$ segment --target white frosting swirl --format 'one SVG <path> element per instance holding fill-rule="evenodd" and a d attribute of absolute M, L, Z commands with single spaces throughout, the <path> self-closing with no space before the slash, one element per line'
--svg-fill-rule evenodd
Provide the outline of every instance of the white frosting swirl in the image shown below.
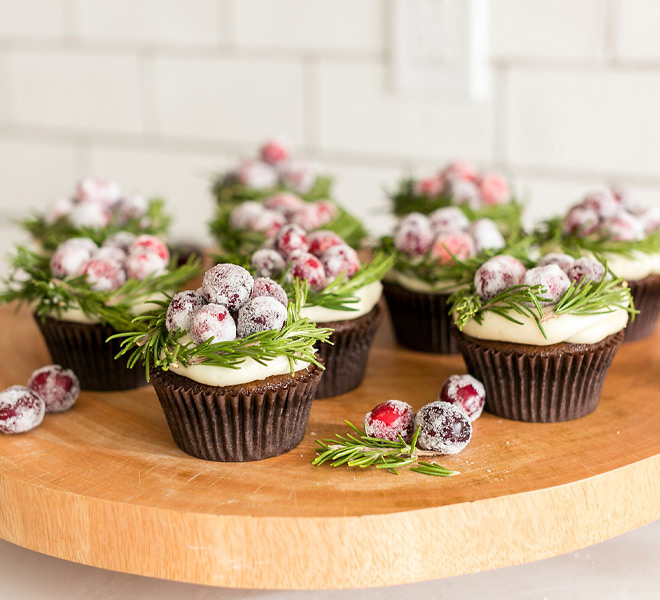
<path fill-rule="evenodd" d="M 642 279 L 652 274 L 660 274 L 660 253 L 653 253 L 649 254 L 638 251 L 633 251 L 632 255 L 628 257 L 613 253 L 607 253 L 603 255 L 607 261 L 609 269 L 617 276 L 629 281 L 634 281 Z"/>
<path fill-rule="evenodd" d="M 331 309 L 319 306 L 307 306 L 302 308 L 301 313 L 301 317 L 307 317 L 312 323 L 326 323 L 336 321 L 344 321 L 356 319 L 369 313 L 378 302 L 382 294 L 382 285 L 379 281 L 375 281 L 360 288 L 353 294 L 358 298 L 358 302 L 349 305 L 356 310 L 347 311 Z"/>
<path fill-rule="evenodd" d="M 59 320 L 87 324 L 93 324 L 101 322 L 97 317 L 91 317 L 87 315 L 78 307 L 71 307 L 61 312 L 61 316 L 57 316 L 55 313 L 51 316 Z M 143 312 L 154 309 L 157 306 L 149 301 L 154 300 L 164 300 L 168 297 L 163 293 L 159 293 L 134 305 L 129 312 L 134 315 L 139 315 Z"/>

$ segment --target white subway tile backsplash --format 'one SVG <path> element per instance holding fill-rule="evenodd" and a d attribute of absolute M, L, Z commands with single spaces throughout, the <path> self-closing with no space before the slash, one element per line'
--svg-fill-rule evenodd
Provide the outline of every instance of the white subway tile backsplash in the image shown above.
<path fill-rule="evenodd" d="M 166 135 L 239 142 L 257 143 L 276 133 L 285 133 L 295 144 L 303 141 L 303 66 L 295 61 L 218 57 L 220 58 L 161 58 L 156 60 L 156 87 L 161 133 Z"/>
<path fill-rule="evenodd" d="M 492 122 L 490 105 L 452 102 L 433 96 L 407 96 L 393 92 L 388 84 L 386 66 L 380 63 L 337 63 L 322 61 L 319 66 L 318 112 L 319 116 L 319 146 L 325 150 L 412 158 L 429 157 L 439 161 L 457 157 L 489 161 L 492 157 Z"/>
<path fill-rule="evenodd" d="M 213 46 L 227 39 L 228 1 L 205 0 L 78 0 L 78 8 L 81 37 L 86 40 L 154 44 L 166 44 L 200 46 Z"/>
<path fill-rule="evenodd" d="M 534 70 L 521 69 L 510 72 L 507 109 L 507 143 L 508 157 L 513 164 L 596 171 L 604 173 L 660 176 L 660 130 L 657 126 L 657 108 L 660 104 L 660 78 L 657 73 L 640 71 Z"/>
<path fill-rule="evenodd" d="M 654 0 L 627 0 L 619 2 L 616 53 L 618 58 L 624 59 L 660 61 L 660 37 L 658 33 L 658 27 L 660 23 L 660 3 Z"/>
<path fill-rule="evenodd" d="M 13 117 L 12 84 L 10 61 L 10 54 L 0 54 L 0 123 L 7 123 L 11 121 Z"/>
<path fill-rule="evenodd" d="M 62 36 L 65 32 L 65 19 L 64 14 L 65 6 L 65 0 L 0 0 L 0 37 L 18 38 L 35 37 L 53 38 Z"/>
<path fill-rule="evenodd" d="M 383 31 L 384 15 L 384 2 L 380 0 L 361 0 L 357 2 L 350 0 L 278 0 L 241 0 L 235 3 L 235 39 L 239 47 L 269 47 L 281 49 L 321 52 L 329 50 L 345 52 L 358 51 L 381 51 L 384 47 Z"/>
<path fill-rule="evenodd" d="M 18 122 L 22 124 L 67 128 L 79 131 L 109 131 L 125 133 L 141 133 L 143 128 L 140 107 L 138 66 L 136 57 L 120 54 L 92 53 L 58 50 L 15 51 L 13 58 L 13 72 L 15 79 Z"/>

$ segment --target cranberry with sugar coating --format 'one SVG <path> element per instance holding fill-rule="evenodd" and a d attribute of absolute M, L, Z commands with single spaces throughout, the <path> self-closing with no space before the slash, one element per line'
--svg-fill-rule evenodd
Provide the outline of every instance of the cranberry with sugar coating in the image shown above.
<path fill-rule="evenodd" d="M 236 325 L 234 320 L 225 306 L 217 304 L 208 304 L 197 311 L 191 319 L 189 332 L 195 343 L 199 345 L 212 338 L 214 343 L 236 340 Z"/>
<path fill-rule="evenodd" d="M 207 300 L 195 290 L 186 290 L 177 293 L 173 296 L 168 307 L 165 324 L 168 331 L 185 330 L 189 330 L 193 315 L 200 309 L 207 304 Z"/>
<path fill-rule="evenodd" d="M 276 330 L 280 331 L 286 322 L 287 310 L 279 300 L 269 296 L 258 296 L 250 300 L 243 306 L 239 312 L 237 326 L 237 333 L 238 337 L 243 338 L 262 331 Z"/>
<path fill-rule="evenodd" d="M 0 432 L 8 434 L 22 433 L 33 429 L 42 422 L 45 412 L 45 403 L 42 397 L 27 387 L 15 385 L 0 392 Z"/>
<path fill-rule="evenodd" d="M 449 377 L 445 382 L 439 393 L 438 400 L 452 404 L 461 407 L 466 413 L 471 421 L 475 421 L 482 413 L 484 407 L 486 394 L 483 384 L 476 378 L 468 374 L 459 375 L 457 374 Z"/>
<path fill-rule="evenodd" d="M 33 372 L 28 382 L 28 388 L 35 392 L 44 400 L 46 413 L 61 412 L 70 409 L 75 403 L 79 395 L 80 390 L 80 386 L 78 378 L 72 370 L 63 368 L 59 365 L 47 365 Z"/>
<path fill-rule="evenodd" d="M 414 432 L 415 420 L 415 413 L 410 405 L 402 401 L 394 399 L 391 399 L 378 405 L 365 415 L 364 420 L 364 425 L 365 433 L 371 437 L 393 441 L 399 441 L 399 435 L 407 442 L 411 442 L 410 441 Z"/>
<path fill-rule="evenodd" d="M 465 411 L 447 402 L 436 401 L 422 407 L 416 415 L 415 427 L 420 427 L 418 439 L 419 448 L 440 452 L 446 454 L 456 454 L 465 448 L 472 436 L 472 426 L 469 418 Z"/>
<path fill-rule="evenodd" d="M 254 281 L 249 272 L 241 266 L 229 263 L 221 263 L 208 270 L 204 276 L 202 286 L 203 294 L 211 303 L 220 304 L 227 307 L 229 311 L 236 312 L 247 302 L 252 292 Z"/>

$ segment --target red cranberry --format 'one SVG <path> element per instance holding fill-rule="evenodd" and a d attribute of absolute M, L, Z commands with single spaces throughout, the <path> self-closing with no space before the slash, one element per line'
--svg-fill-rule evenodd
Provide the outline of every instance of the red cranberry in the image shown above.
<path fill-rule="evenodd" d="M 439 401 L 447 402 L 462 408 L 466 413 L 471 421 L 475 421 L 482 413 L 484 407 L 486 394 L 485 389 L 482 383 L 471 375 L 465 374 L 463 375 L 451 375 L 445 382 L 442 387 L 438 397 Z"/>
<path fill-rule="evenodd" d="M 475 166 L 471 163 L 467 161 L 455 161 L 446 166 L 442 172 L 442 174 L 446 177 L 470 181 L 475 181 L 477 172 Z"/>
<path fill-rule="evenodd" d="M 288 298 L 286 293 L 282 287 L 275 281 L 267 277 L 260 277 L 255 279 L 254 280 L 254 284 L 251 296 L 251 298 L 266 296 L 271 297 L 281 302 L 284 307 L 288 307 Z"/>
<path fill-rule="evenodd" d="M 444 454 L 457 454 L 469 443 L 472 433 L 472 427 L 469 417 L 463 409 L 447 402 L 436 401 L 422 407 L 416 417 L 415 426 L 420 428 L 418 439 L 419 448 L 440 452 Z"/>
<path fill-rule="evenodd" d="M 276 250 L 270 249 L 260 249 L 253 253 L 250 262 L 255 271 L 256 277 L 276 277 L 282 274 L 286 268 L 286 264 L 284 258 Z"/>
<path fill-rule="evenodd" d="M 263 208 L 262 211 L 255 215 L 249 224 L 249 230 L 264 233 L 268 238 L 272 237 L 280 230 L 282 226 L 286 224 L 286 217 L 278 211 Z"/>
<path fill-rule="evenodd" d="M 69 369 L 65 369 L 58 365 L 48 365 L 33 372 L 28 383 L 28 387 L 45 401 L 45 413 L 61 412 L 70 409 L 74 404 L 79 396 L 80 388 L 79 380 L 73 371 Z"/>
<path fill-rule="evenodd" d="M 620 209 L 620 204 L 614 195 L 610 190 L 598 190 L 587 195 L 580 204 L 582 207 L 594 210 L 600 219 L 606 219 L 615 215 Z"/>
<path fill-rule="evenodd" d="M 49 205 L 46 210 L 45 219 L 48 224 L 52 224 L 61 218 L 67 216 L 73 208 L 73 201 L 69 198 L 60 198 Z"/>
<path fill-rule="evenodd" d="M 269 296 L 258 296 L 250 300 L 240 309 L 238 318 L 237 329 L 238 337 L 243 338 L 258 332 L 273 330 L 280 331 L 286 322 L 287 314 L 287 310 L 279 300 Z"/>
<path fill-rule="evenodd" d="M 260 157 L 266 162 L 272 165 L 278 165 L 290 159 L 292 152 L 292 145 L 290 141 L 282 136 L 277 137 L 269 140 L 260 148 Z"/>
<path fill-rule="evenodd" d="M 133 253 L 152 252 L 158 255 L 165 263 L 169 263 L 170 256 L 169 251 L 163 241 L 153 235 L 143 234 L 136 238 L 129 248 L 129 254 Z"/>
<path fill-rule="evenodd" d="M 490 174 L 480 178 L 478 185 L 482 200 L 485 205 L 498 205 L 508 203 L 511 198 L 511 194 L 509 186 L 505 179 L 496 174 Z"/>
<path fill-rule="evenodd" d="M 300 159 L 290 160 L 278 166 L 280 170 L 280 181 L 286 187 L 300 194 L 305 194 L 312 188 L 317 178 L 318 172 L 318 168 L 316 164 L 312 162 Z"/>
<path fill-rule="evenodd" d="M 346 244 L 341 244 L 329 248 L 321 255 L 320 259 L 325 271 L 326 278 L 333 281 L 343 273 L 346 279 L 353 277 L 360 267 L 360 261 L 356 251 Z"/>
<path fill-rule="evenodd" d="M 123 250 L 121 248 L 109 246 L 103 246 L 93 254 L 93 259 L 97 260 L 99 259 L 108 260 L 112 260 L 122 264 L 124 263 L 127 257 L 127 253 Z"/>
<path fill-rule="evenodd" d="M 435 234 L 444 233 L 450 233 L 465 229 L 470 225 L 469 220 L 463 211 L 459 208 L 455 206 L 451 206 L 437 209 L 428 215 L 433 230 Z"/>
<path fill-rule="evenodd" d="M 410 405 L 400 400 L 392 399 L 378 405 L 365 415 L 364 420 L 364 429 L 366 434 L 371 437 L 393 441 L 399 441 L 399 436 L 409 443 L 414 432 L 415 418 L 415 413 Z"/>
<path fill-rule="evenodd" d="M 185 330 L 189 330 L 192 316 L 200 309 L 207 304 L 207 300 L 200 294 L 193 290 L 186 290 L 175 294 L 170 302 L 166 315 L 166 327 L 168 331 Z"/>
<path fill-rule="evenodd" d="M 80 247 L 86 249 L 88 252 L 90 257 L 98 250 L 98 246 L 92 239 L 85 237 L 74 237 L 66 240 L 59 245 L 58 248 Z"/>
<path fill-rule="evenodd" d="M 513 271 L 515 280 L 518 284 L 521 283 L 526 272 L 526 268 L 521 261 L 514 257 L 506 254 L 500 254 L 502 255 L 497 255 L 490 259 L 494 263 L 500 263 Z"/>
<path fill-rule="evenodd" d="M 103 243 L 103 247 L 115 247 L 119 248 L 128 254 L 129 248 L 136 238 L 135 234 L 125 231 L 121 231 L 112 235 L 106 239 Z"/>
<path fill-rule="evenodd" d="M 112 259 L 94 258 L 85 263 L 82 269 L 82 274 L 86 275 L 86 281 L 93 290 L 102 292 L 113 291 L 122 286 L 126 281 L 126 273 L 121 263 Z"/>
<path fill-rule="evenodd" d="M 460 179 L 448 179 L 447 182 L 448 188 L 448 192 L 455 204 L 465 204 L 474 209 L 480 208 L 481 204 L 481 194 L 478 187 L 474 182 Z"/>
<path fill-rule="evenodd" d="M 307 239 L 309 246 L 308 251 L 318 257 L 331 247 L 341 245 L 345 243 L 343 239 L 336 233 L 328 230 L 318 230 L 308 234 Z"/>
<path fill-rule="evenodd" d="M 622 186 L 616 184 L 611 186 L 610 191 L 613 196 L 619 205 L 624 208 L 629 209 L 632 204 L 632 200 L 630 196 L 629 190 Z"/>
<path fill-rule="evenodd" d="M 229 216 L 229 228 L 236 230 L 248 230 L 253 219 L 265 209 L 260 203 L 253 201 L 247 201 L 240 204 L 235 208 L 232 211 Z"/>
<path fill-rule="evenodd" d="M 97 202 L 85 202 L 74 206 L 68 216 L 70 223 L 76 227 L 84 227 L 98 229 L 105 227 L 110 223 L 110 213 L 105 206 Z"/>
<path fill-rule="evenodd" d="M 37 393 L 26 387 L 14 385 L 0 393 L 0 432 L 8 434 L 23 433 L 36 427 L 42 422 L 45 412 L 45 402 Z"/>
<path fill-rule="evenodd" d="M 117 183 L 95 176 L 91 176 L 82 179 L 78 184 L 76 190 L 76 201 L 83 203 L 99 203 L 103 205 L 108 206 L 119 200 L 121 196 L 121 189 Z"/>
<path fill-rule="evenodd" d="M 549 305 L 558 302 L 563 296 L 569 288 L 571 283 L 566 273 L 556 264 L 549 264 L 549 265 L 532 268 L 527 271 L 524 278 L 523 283 L 530 286 L 542 285 L 541 294 L 546 300 L 539 303 L 542 305 Z"/>
<path fill-rule="evenodd" d="M 246 160 L 241 163 L 236 174 L 240 183 L 245 186 L 256 189 L 265 189 L 277 186 L 277 172 L 275 168 L 268 163 L 258 160 Z"/>
<path fill-rule="evenodd" d="M 311 289 L 320 290 L 325 287 L 326 276 L 324 268 L 319 259 L 311 254 L 307 253 L 301 253 L 293 258 L 290 263 L 289 276 L 292 278 L 305 279 Z"/>
<path fill-rule="evenodd" d="M 605 220 L 601 225 L 600 230 L 604 235 L 608 239 L 616 241 L 634 241 L 643 239 L 644 235 L 644 226 L 640 220 L 627 212 L 622 211 Z"/>
<path fill-rule="evenodd" d="M 471 234 L 474 239 L 477 253 L 486 249 L 497 250 L 503 248 L 506 244 L 505 240 L 494 221 L 487 219 L 480 219 L 475 221 L 468 227 L 467 231 Z"/>
<path fill-rule="evenodd" d="M 657 230 L 660 226 L 660 207 L 650 207 L 639 210 L 635 215 L 642 225 L 645 233 L 648 234 Z"/>
<path fill-rule="evenodd" d="M 484 300 L 488 300 L 494 297 L 500 293 L 513 286 L 521 283 L 525 272 L 524 266 L 513 257 L 508 257 L 504 260 L 504 255 L 499 255 L 487 261 L 477 269 L 474 279 L 475 292 Z"/>
<path fill-rule="evenodd" d="M 280 229 L 275 239 L 275 247 L 284 257 L 288 257 L 295 252 L 308 252 L 308 244 L 306 231 L 301 226 L 294 224 L 287 224 Z"/>
<path fill-rule="evenodd" d="M 606 271 L 604 266 L 598 261 L 592 258 L 584 257 L 576 260 L 572 267 L 567 272 L 568 278 L 577 285 L 583 282 L 591 281 L 597 283 L 601 281 L 605 275 Z"/>
<path fill-rule="evenodd" d="M 193 316 L 190 322 L 190 327 L 189 332 L 195 343 L 199 345 L 212 338 L 214 343 L 236 340 L 236 325 L 231 315 L 225 306 L 217 304 L 209 304 L 199 309 Z"/>
<path fill-rule="evenodd" d="M 215 266 L 204 274 L 202 286 L 203 294 L 212 303 L 224 305 L 232 312 L 238 311 L 247 301 L 252 293 L 253 279 L 249 272 L 241 266 L 224 262 Z"/>
<path fill-rule="evenodd" d="M 133 219 L 138 219 L 142 217 L 147 213 L 149 205 L 148 199 L 143 196 L 134 194 L 132 195 L 122 197 L 112 208 L 115 220 L 119 225 L 124 225 Z"/>
<path fill-rule="evenodd" d="M 572 267 L 576 260 L 571 256 L 567 254 L 559 253 L 549 253 L 542 257 L 537 263 L 537 267 L 547 266 L 548 265 L 555 264 L 561 268 L 565 273 Z"/>
<path fill-rule="evenodd" d="M 333 204 L 327 201 L 320 201 L 318 202 L 305 204 L 305 205 L 290 215 L 291 222 L 301 226 L 305 230 L 310 230 L 317 229 L 326 225 L 334 219 L 336 214 L 336 209 Z"/>
<path fill-rule="evenodd" d="M 80 274 L 84 266 L 90 257 L 90 252 L 85 248 L 81 246 L 59 246 L 50 259 L 50 269 L 53 276 L 58 278 L 76 276 Z"/>
<path fill-rule="evenodd" d="M 433 198 L 439 196 L 442 191 L 444 184 L 444 178 L 441 176 L 435 176 L 422 179 L 415 181 L 413 189 L 413 193 L 415 196 Z"/>
<path fill-rule="evenodd" d="M 394 244 L 397 250 L 411 257 L 423 255 L 430 249 L 433 242 L 434 236 L 429 219 L 420 213 L 413 212 L 402 218 L 397 227 L 394 236 Z"/>
<path fill-rule="evenodd" d="M 278 211 L 288 217 L 295 212 L 304 206 L 304 201 L 298 196 L 292 193 L 287 192 L 283 192 L 269 197 L 264 201 L 264 207 L 269 209 Z"/>
<path fill-rule="evenodd" d="M 565 235 L 576 235 L 582 237 L 589 235 L 598 229 L 599 222 L 599 217 L 595 210 L 587 207 L 577 206 L 571 209 L 563 219 L 563 231 Z"/>
<path fill-rule="evenodd" d="M 141 252 L 132 252 L 128 257 L 125 262 L 126 273 L 129 279 L 143 280 L 150 276 L 159 274 L 165 271 L 168 263 L 159 255 L 154 252 L 147 251 Z"/>
<path fill-rule="evenodd" d="M 476 251 L 473 238 L 467 233 L 461 231 L 454 233 L 442 233 L 437 236 L 432 246 L 430 256 L 440 264 L 452 264 L 457 259 L 464 260 L 475 255 Z"/>

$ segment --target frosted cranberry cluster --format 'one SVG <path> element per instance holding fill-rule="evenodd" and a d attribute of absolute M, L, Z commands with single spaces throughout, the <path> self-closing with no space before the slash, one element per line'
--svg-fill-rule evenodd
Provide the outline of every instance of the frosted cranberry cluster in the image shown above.
<path fill-rule="evenodd" d="M 449 164 L 436 175 L 418 180 L 414 182 L 413 192 L 415 196 L 434 198 L 441 196 L 450 198 L 453 204 L 466 204 L 473 209 L 478 209 L 483 207 L 504 204 L 511 201 L 511 194 L 508 183 L 502 176 L 495 174 L 479 173 L 471 163 L 463 161 L 458 161 Z"/>
<path fill-rule="evenodd" d="M 272 241 L 272 248 L 262 248 L 253 253 L 250 259 L 257 275 L 263 277 L 278 277 L 286 272 L 289 280 L 295 278 L 307 280 L 310 288 L 318 291 L 324 288 L 342 274 L 349 279 L 354 276 L 360 267 L 360 261 L 356 251 L 345 243 L 341 237 L 332 231 L 319 230 L 308 233 L 304 228 L 296 224 L 287 224 L 280 229 Z"/>
<path fill-rule="evenodd" d="M 400 220 L 394 234 L 394 244 L 397 250 L 411 258 L 424 256 L 429 253 L 430 258 L 440 264 L 452 264 L 455 257 L 462 260 L 472 257 L 484 249 L 496 250 L 504 247 L 505 241 L 496 224 L 491 219 L 480 219 L 471 223 L 459 207 L 443 207 L 435 210 L 427 216 L 416 212 L 410 213 Z"/>
<path fill-rule="evenodd" d="M 101 247 L 89 238 L 70 238 L 58 246 L 50 260 L 50 268 L 53 275 L 58 278 L 85 275 L 87 282 L 93 290 L 106 292 L 118 289 L 129 279 L 143 280 L 150 276 L 165 271 L 169 262 L 170 254 L 165 244 L 155 236 L 144 234 L 137 237 L 128 232 L 118 232 L 105 240 Z"/>
<path fill-rule="evenodd" d="M 267 189 L 281 186 L 300 194 L 305 194 L 312 188 L 318 176 L 318 166 L 314 162 L 293 157 L 293 148 L 291 142 L 284 137 L 280 136 L 267 141 L 260 149 L 258 158 L 252 158 L 242 161 L 239 166 L 226 174 L 223 183 L 228 184 L 238 183 L 254 189 Z"/>
<path fill-rule="evenodd" d="M 231 341 L 237 338 L 244 338 L 258 332 L 270 330 L 281 330 L 286 321 L 288 300 L 286 293 L 278 283 L 267 277 L 253 278 L 247 270 L 237 265 L 226 263 L 215 266 L 204 274 L 202 286 L 197 291 L 191 290 L 182 291 L 174 295 L 169 305 L 166 315 L 166 327 L 168 331 L 187 331 L 195 343 L 199 345 L 211 339 L 215 342 Z"/>
<path fill-rule="evenodd" d="M 660 207 L 640 207 L 633 205 L 626 191 L 615 188 L 600 190 L 589 194 L 578 204 L 572 207 L 562 220 L 563 234 L 581 237 L 591 236 L 614 241 L 637 241 L 660 228 Z"/>
<path fill-rule="evenodd" d="M 541 258 L 533 268 L 528 269 L 517 259 L 508 255 L 498 255 L 492 258 L 479 267 L 474 276 L 474 285 L 477 295 L 483 300 L 489 300 L 509 288 L 518 285 L 541 286 L 542 305 L 550 305 L 559 301 L 574 281 L 577 286 L 587 281 L 600 282 L 606 274 L 605 266 L 595 259 L 586 257 L 575 259 L 567 254 L 551 253 Z"/>
<path fill-rule="evenodd" d="M 9 434 L 26 432 L 36 427 L 42 422 L 45 413 L 62 412 L 72 407 L 77 400 L 80 390 L 79 380 L 72 370 L 64 369 L 58 365 L 48 365 L 33 372 L 26 386 L 14 385 L 0 393 L 0 432 Z"/>
<path fill-rule="evenodd" d="M 410 442 L 415 430 L 419 426 L 418 446 L 422 449 L 436 451 L 445 454 L 456 454 L 466 447 L 472 436 L 472 422 L 481 415 L 485 401 L 485 390 L 482 383 L 470 375 L 452 375 L 444 384 L 439 392 L 437 400 L 425 405 L 416 413 L 409 404 L 399 400 L 389 400 L 378 405 L 365 415 L 364 422 L 365 433 L 371 437 L 393 441 L 403 438 L 405 442 Z"/>
<path fill-rule="evenodd" d="M 73 195 L 56 201 L 47 208 L 46 215 L 46 221 L 50 224 L 65 216 L 71 224 L 77 227 L 102 228 L 107 226 L 111 223 L 121 226 L 125 225 L 132 219 L 145 217 L 149 203 L 145 197 L 133 194 L 124 194 L 117 183 L 100 177 L 91 176 L 82 179 L 77 185 Z"/>

